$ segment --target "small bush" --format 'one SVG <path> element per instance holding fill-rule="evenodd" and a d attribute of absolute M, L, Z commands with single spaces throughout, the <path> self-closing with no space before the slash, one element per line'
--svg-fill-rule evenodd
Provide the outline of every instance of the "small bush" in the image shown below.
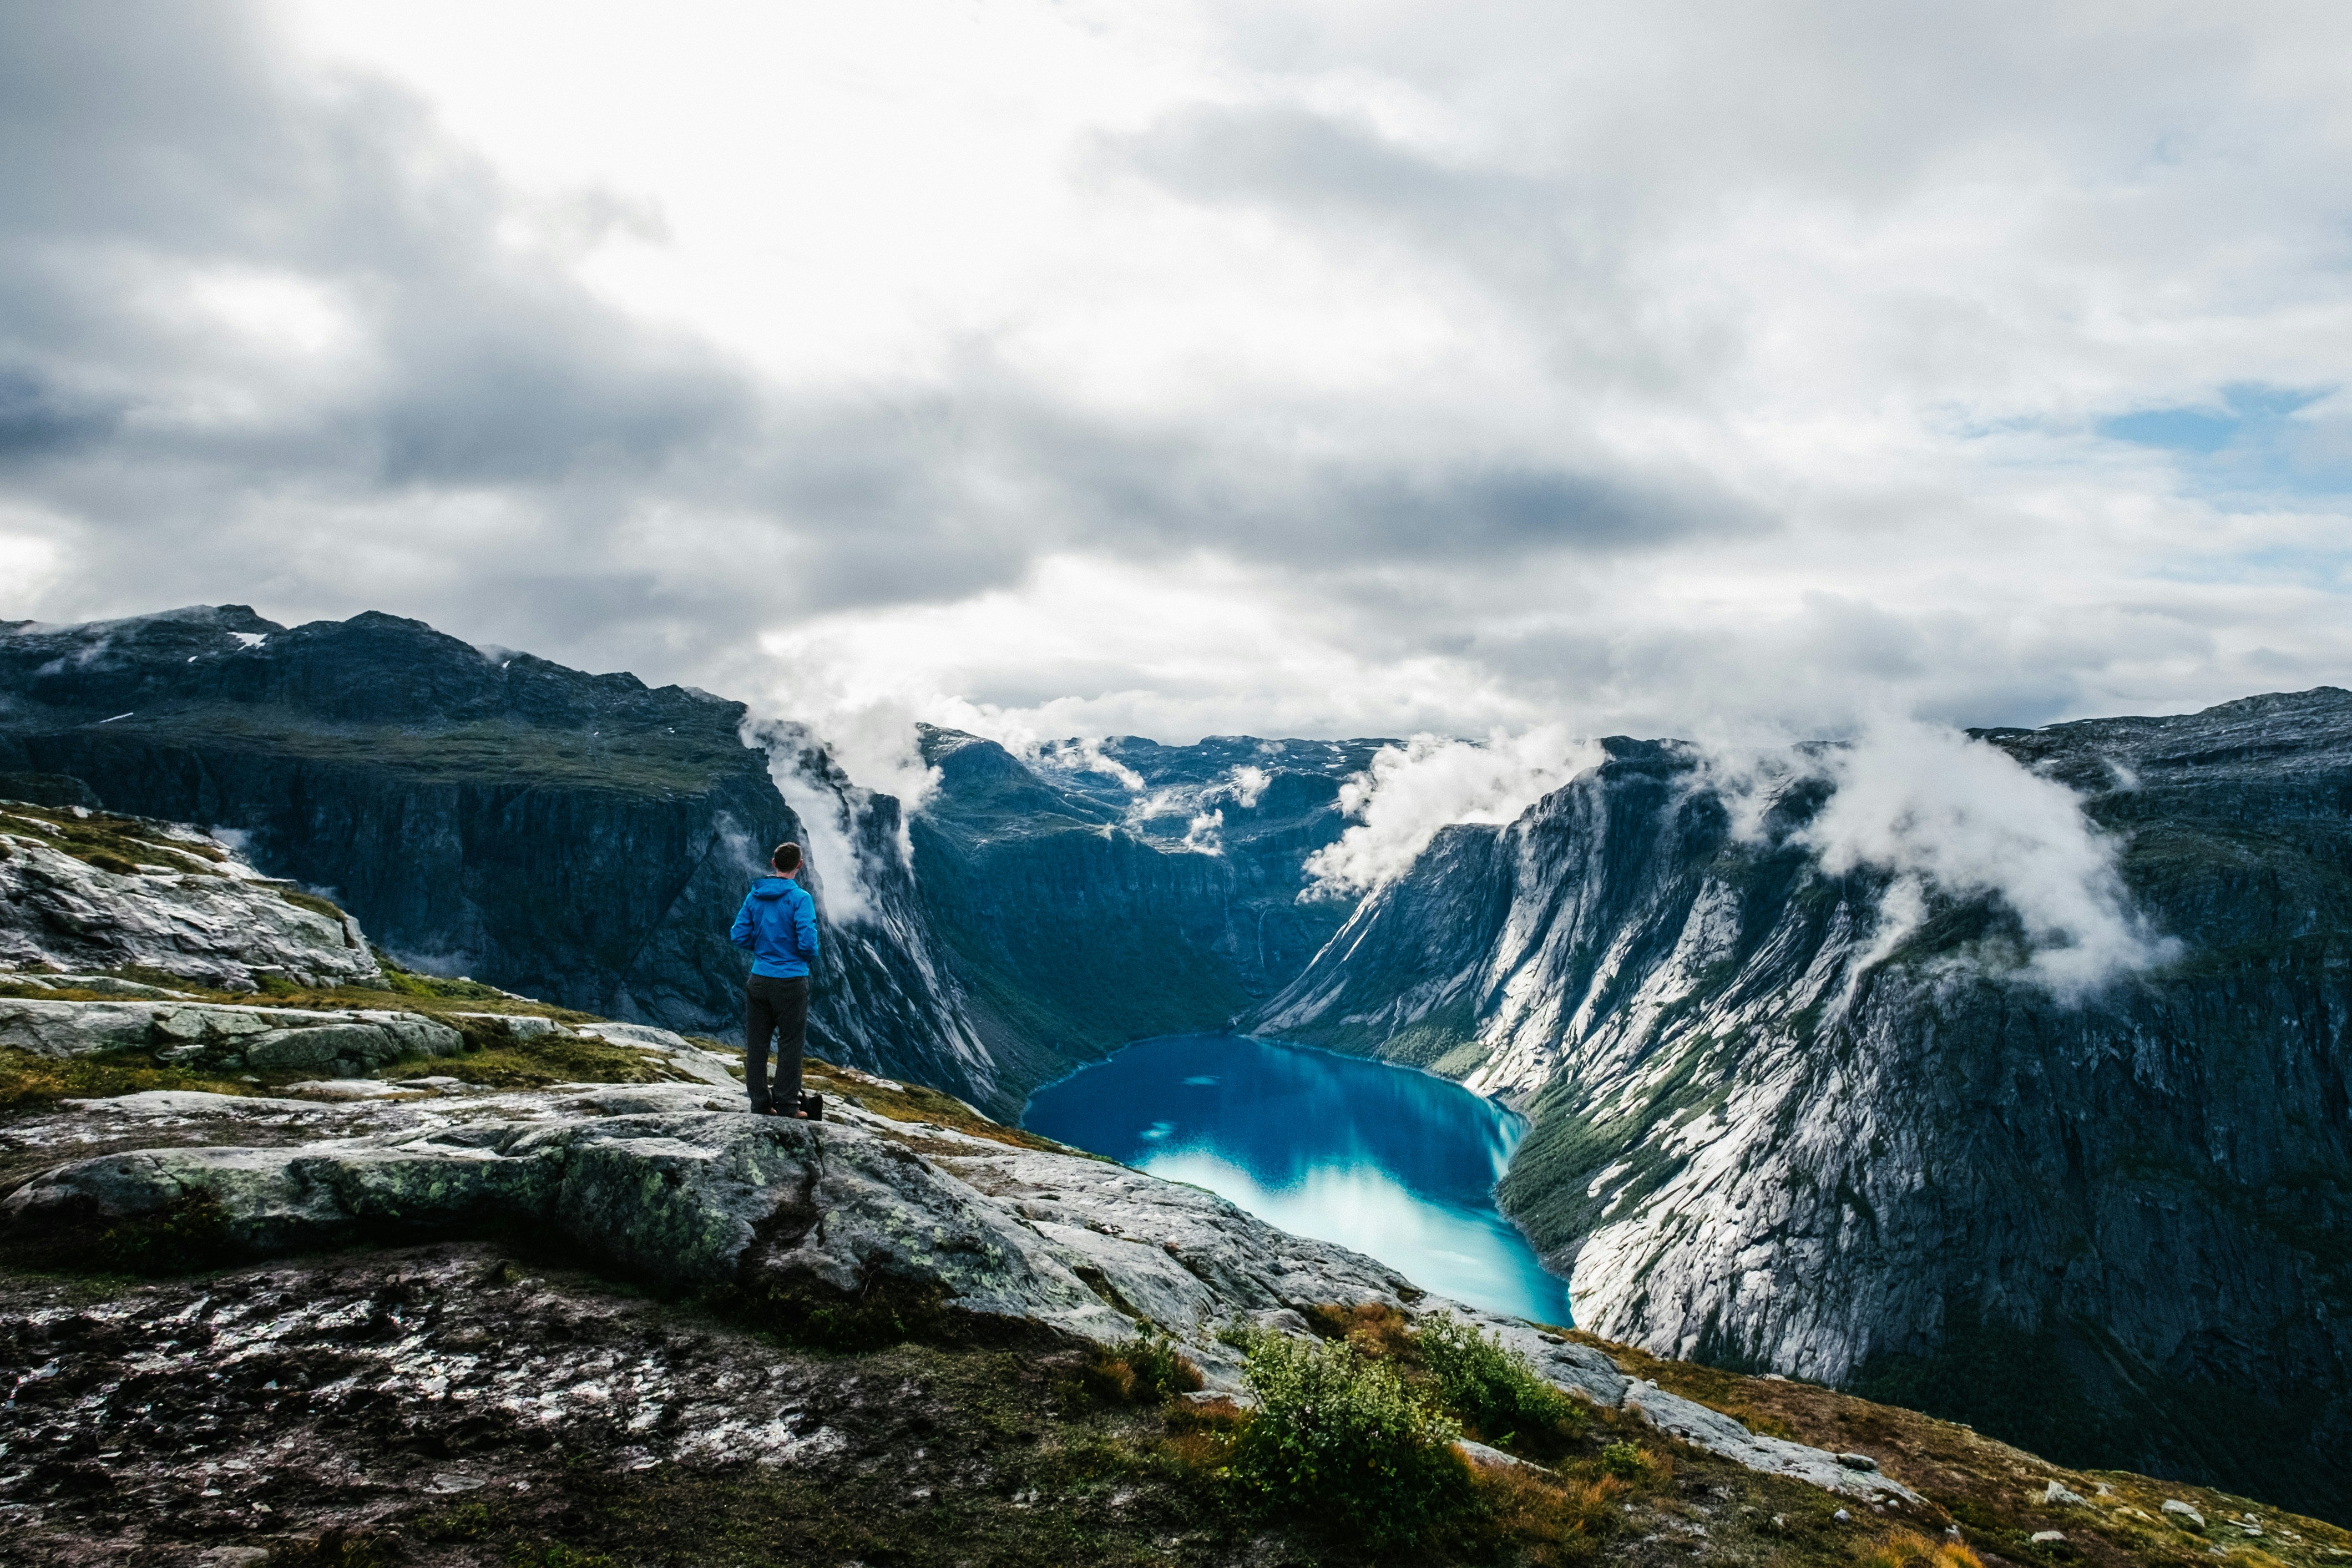
<path fill-rule="evenodd" d="M 1646 1475 L 1652 1468 L 1652 1462 L 1646 1454 L 1633 1443 L 1618 1440 L 1604 1447 L 1600 1457 L 1601 1467 L 1606 1474 L 1622 1480 L 1633 1480 Z"/>
<path fill-rule="evenodd" d="M 1424 1320 L 1414 1339 L 1418 1357 L 1448 1407 L 1459 1413 L 1487 1442 L 1509 1442 L 1553 1452 L 1581 1436 L 1590 1419 L 1581 1404 L 1540 1376 L 1526 1358 L 1470 1325 L 1442 1310 Z"/>
<path fill-rule="evenodd" d="M 1472 1498 L 1467 1467 L 1451 1447 L 1460 1430 L 1424 1391 L 1408 1384 L 1394 1368 L 1344 1342 L 1321 1344 L 1265 1333 L 1248 1336 L 1245 1376 L 1260 1403 L 1234 1444 L 1232 1471 L 1236 1479 L 1266 1504 L 1303 1510 L 1378 1546 L 1409 1542 L 1467 1507 Z"/>
<path fill-rule="evenodd" d="M 1097 1350 L 1082 1378 L 1090 1393 L 1110 1403 L 1158 1404 L 1178 1394 L 1197 1391 L 1204 1384 L 1199 1370 L 1167 1336 L 1148 1330 L 1134 1340 L 1114 1350 Z"/>
<path fill-rule="evenodd" d="M 1163 1398 L 1182 1393 L 1198 1392 L 1203 1385 L 1203 1379 L 1197 1366 L 1181 1353 L 1172 1340 L 1164 1335 L 1147 1332 L 1127 1348 L 1126 1356 L 1140 1378 Z"/>

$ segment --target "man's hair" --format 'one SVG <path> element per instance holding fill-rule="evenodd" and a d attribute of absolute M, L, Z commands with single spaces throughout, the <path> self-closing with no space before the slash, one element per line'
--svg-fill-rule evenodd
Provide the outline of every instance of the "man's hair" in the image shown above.
<path fill-rule="evenodd" d="M 772 862 L 779 871 L 788 874 L 797 870 L 802 861 L 802 849 L 798 844 L 789 841 L 778 845 L 772 854 Z"/>

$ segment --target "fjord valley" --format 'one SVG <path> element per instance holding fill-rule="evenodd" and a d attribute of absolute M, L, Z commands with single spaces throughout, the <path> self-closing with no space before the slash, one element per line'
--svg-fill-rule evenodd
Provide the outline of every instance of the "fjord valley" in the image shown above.
<path fill-rule="evenodd" d="M 2347 1542 L 2277 1510 L 2352 1520 L 2340 1458 L 2352 1441 L 2352 695 L 2327 688 L 2180 715 L 1979 732 L 1958 754 L 2058 794 L 2102 859 L 2076 928 L 2060 931 L 2019 886 L 1842 849 L 1866 783 L 1853 749 L 1806 747 L 1738 765 L 1692 744 L 1610 738 L 1593 765 L 1507 823 L 1444 826 L 1402 872 L 1357 899 L 1313 886 L 1307 863 L 1352 826 L 1349 790 L 1386 743 L 1221 737 L 1179 747 L 1128 737 L 1019 752 L 950 729 L 916 737 L 936 785 L 916 807 L 858 787 L 807 733 L 708 694 L 577 672 L 380 614 L 289 628 L 226 605 L 0 635 L 0 795 L 18 803 L 0 874 L 10 1091 L 5 1167 L 13 1370 L 69 1329 L 91 1387 L 114 1375 L 88 1279 L 148 1273 L 123 1310 L 162 1321 L 223 1280 L 224 1300 L 303 1301 L 468 1356 L 489 1289 L 533 1326 L 568 1321 L 602 1354 L 669 1357 L 671 1394 L 488 1416 L 476 1450 L 418 1394 L 318 1426 L 324 1447 L 361 1469 L 429 1436 L 456 1497 L 482 1491 L 479 1540 L 535 1551 L 561 1523 L 511 1489 L 552 1485 L 544 1436 L 623 1490 L 567 1504 L 618 1560 L 667 1561 L 614 1499 L 656 1484 L 702 1488 L 697 1424 L 765 1432 L 756 1462 L 877 1498 L 926 1441 L 885 1423 L 859 1378 L 913 1379 L 928 1428 L 961 1434 L 919 1485 L 992 1542 L 1042 1487 L 1092 1531 L 1057 1560 L 1226 1560 L 1381 1551 L 1266 1530 L 1188 1468 L 1256 1398 L 1236 1325 L 1412 1360 L 1444 1342 L 1430 1279 L 1017 1129 L 1033 1092 L 1139 1039 L 1232 1030 L 1441 1075 L 1526 1121 L 1497 1196 L 1567 1292 L 1579 1333 L 1455 1305 L 1580 1405 L 1578 1440 L 1523 1451 L 1608 1502 L 1551 1531 L 1577 1551 L 1834 1562 L 1945 1548 L 2023 1563 L 2323 1560 Z M 840 1122 L 766 1128 L 740 1114 L 725 1056 L 744 962 L 722 933 L 767 846 L 808 842 L 824 935 L 810 1031 Z M 453 1562 L 474 1548 L 405 1459 L 377 1493 L 325 1487 L 301 1517 L 314 1548 L 339 1517 Z M 1136 1336 L 1161 1335 L 1235 1414 L 1091 1395 Z M 97 1447 L 21 1482 L 89 1543 L 127 1540 L 137 1510 L 93 1491 Z M 379 1352 L 323 1321 L 275 1349 L 320 1388 Z M 1063 1356 L 996 1409 L 964 1357 L 1018 1341 Z M 293 1398 L 278 1378 L 224 1441 L 252 1446 Z M 1506 1531 L 1460 1560 L 1549 1561 Z M 689 1419 L 683 1386 L 708 1372 L 726 1399 Z M 151 1437 L 152 1497 L 187 1484 Z M 1467 1416 L 1491 1450 L 1526 1434 Z"/>

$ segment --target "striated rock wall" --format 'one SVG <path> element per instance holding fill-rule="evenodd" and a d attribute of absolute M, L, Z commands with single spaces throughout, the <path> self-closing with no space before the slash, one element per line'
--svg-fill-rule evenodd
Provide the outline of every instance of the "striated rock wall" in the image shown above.
<path fill-rule="evenodd" d="M 1846 1384 L 1965 1417 L 2056 1457 L 2211 1479 L 2342 1518 L 2352 1513 L 2343 1471 L 2327 1458 L 2352 1437 L 2352 693 L 2326 690 L 2250 700 L 2182 719 L 2105 721 L 1986 738 L 2083 793 L 2091 819 L 2127 837 L 2120 871 L 2155 928 L 2184 942 L 2178 961 L 2068 998 L 2023 979 L 2016 917 L 1992 900 L 1937 900 L 1893 951 L 1882 951 L 1884 872 L 1828 873 L 1801 837 L 1830 786 L 1794 780 L 1748 837 L 1688 747 L 1612 740 L 1607 761 L 1504 828 L 1451 828 L 1409 874 L 1369 900 L 1313 965 L 1255 1020 L 1265 1032 L 1428 1065 L 1527 1108 L 1536 1120 L 1500 1196 L 1570 1284 L 1579 1325 L 1663 1352 Z"/>

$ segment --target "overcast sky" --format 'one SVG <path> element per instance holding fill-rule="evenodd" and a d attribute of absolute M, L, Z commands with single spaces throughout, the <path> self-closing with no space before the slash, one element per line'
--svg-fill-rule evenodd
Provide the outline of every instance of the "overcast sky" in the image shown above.
<path fill-rule="evenodd" d="M 75 619 L 233 600 L 286 623 L 380 608 L 572 664 L 698 684 L 845 729 L 917 715 L 1020 732 L 1473 733 L 1551 724 L 1580 733 L 1835 728 L 1866 713 L 1981 723 L 2189 709 L 2253 691 L 2351 682 L 2352 8 L 2343 5 L 1342 3 L 443 3 L 100 5 L 0 3 L 0 618 Z"/>

